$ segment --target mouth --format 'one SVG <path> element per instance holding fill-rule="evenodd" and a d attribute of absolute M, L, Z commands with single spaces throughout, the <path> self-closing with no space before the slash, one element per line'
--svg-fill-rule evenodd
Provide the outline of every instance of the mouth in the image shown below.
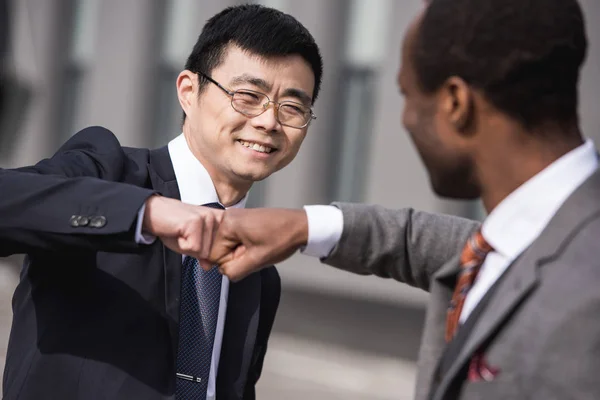
<path fill-rule="evenodd" d="M 247 141 L 239 139 L 236 141 L 242 145 L 242 146 L 260 153 L 269 154 L 273 153 L 277 151 L 277 148 L 267 144 L 250 141 Z"/>

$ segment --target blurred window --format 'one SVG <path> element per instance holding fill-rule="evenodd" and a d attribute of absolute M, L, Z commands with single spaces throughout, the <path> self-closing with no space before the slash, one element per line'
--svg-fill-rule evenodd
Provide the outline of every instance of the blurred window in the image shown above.
<path fill-rule="evenodd" d="M 393 0 L 351 0 L 346 32 L 345 57 L 344 66 L 340 75 L 340 93 L 338 97 L 340 106 L 338 113 L 340 130 L 335 140 L 336 153 L 332 155 L 333 180 L 331 198 L 344 201 L 362 201 L 363 199 L 369 163 L 370 146 L 373 128 L 373 119 L 376 85 L 380 66 L 385 56 L 388 39 L 388 32 L 393 4 Z"/>
<path fill-rule="evenodd" d="M 59 143 L 63 142 L 76 132 L 75 125 L 79 110 L 81 87 L 87 72 L 91 64 L 95 47 L 95 40 L 98 5 L 98 0 L 73 0 L 74 9 L 68 54 L 64 69 L 63 89 L 61 93 L 58 131 L 59 135 Z"/>

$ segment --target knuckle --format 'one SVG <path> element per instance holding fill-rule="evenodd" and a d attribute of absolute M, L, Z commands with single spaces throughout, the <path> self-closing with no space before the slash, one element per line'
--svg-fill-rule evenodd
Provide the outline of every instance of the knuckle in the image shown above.
<path fill-rule="evenodd" d="M 231 230 L 232 227 L 234 222 L 233 223 L 233 219 L 229 217 L 224 217 L 221 221 L 221 225 L 227 230 Z"/>
<path fill-rule="evenodd" d="M 203 222 L 203 216 L 200 214 L 194 214 L 191 219 L 191 223 L 195 226 L 201 225 Z"/>
<path fill-rule="evenodd" d="M 208 225 L 213 224 L 215 220 L 215 219 L 214 215 L 210 214 L 205 217 L 205 223 Z"/>

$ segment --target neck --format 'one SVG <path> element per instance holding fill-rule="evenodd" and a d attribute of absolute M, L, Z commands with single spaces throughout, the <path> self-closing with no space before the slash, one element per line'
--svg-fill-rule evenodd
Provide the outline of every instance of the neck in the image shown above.
<path fill-rule="evenodd" d="M 223 173 L 207 159 L 197 145 L 192 136 L 187 133 L 184 128 L 184 133 L 188 146 L 195 157 L 204 167 L 207 171 L 213 183 L 220 203 L 225 207 L 230 207 L 240 202 L 247 194 L 251 187 L 253 182 L 247 181 L 241 179 L 235 180 Z"/>
<path fill-rule="evenodd" d="M 478 167 L 477 179 L 480 183 L 482 203 L 489 214 L 498 204 L 519 187 L 567 153 L 584 143 L 578 127 L 574 125 L 567 133 L 564 129 L 554 132 L 548 129 L 537 131 L 527 131 L 516 129 L 508 129 L 503 132 L 495 128 L 495 134 L 489 136 L 497 139 L 485 145 L 486 149 L 477 152 L 476 161 Z"/>
<path fill-rule="evenodd" d="M 248 184 L 242 188 L 242 187 L 234 185 L 230 183 L 216 180 L 211 173 L 211 178 L 213 181 L 220 203 L 225 207 L 229 207 L 234 205 L 240 202 L 247 194 L 252 184 Z"/>

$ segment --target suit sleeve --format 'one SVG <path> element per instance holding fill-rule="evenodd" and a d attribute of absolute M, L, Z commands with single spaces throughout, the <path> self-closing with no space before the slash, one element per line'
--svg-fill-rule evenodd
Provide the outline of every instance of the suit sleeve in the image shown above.
<path fill-rule="evenodd" d="M 334 203 L 343 213 L 343 231 L 340 240 L 329 256 L 322 259 L 323 263 L 354 273 L 364 275 L 374 275 L 385 278 L 391 278 L 425 290 L 429 289 L 430 278 L 442 265 L 461 250 L 469 235 L 479 227 L 479 222 L 452 216 L 416 211 L 410 208 L 392 210 L 380 206 L 344 203 Z"/>
<path fill-rule="evenodd" d="M 93 127 L 80 132 L 65 144 L 52 158 L 43 160 L 36 165 L 12 170 L 0 170 L 0 256 L 37 251 L 60 251 L 66 248 L 72 249 L 76 248 L 103 251 L 131 251 L 139 247 L 135 242 L 135 224 L 138 211 L 154 191 L 119 182 L 126 164 L 126 157 L 119 143 L 112 133 L 103 128 Z"/>

